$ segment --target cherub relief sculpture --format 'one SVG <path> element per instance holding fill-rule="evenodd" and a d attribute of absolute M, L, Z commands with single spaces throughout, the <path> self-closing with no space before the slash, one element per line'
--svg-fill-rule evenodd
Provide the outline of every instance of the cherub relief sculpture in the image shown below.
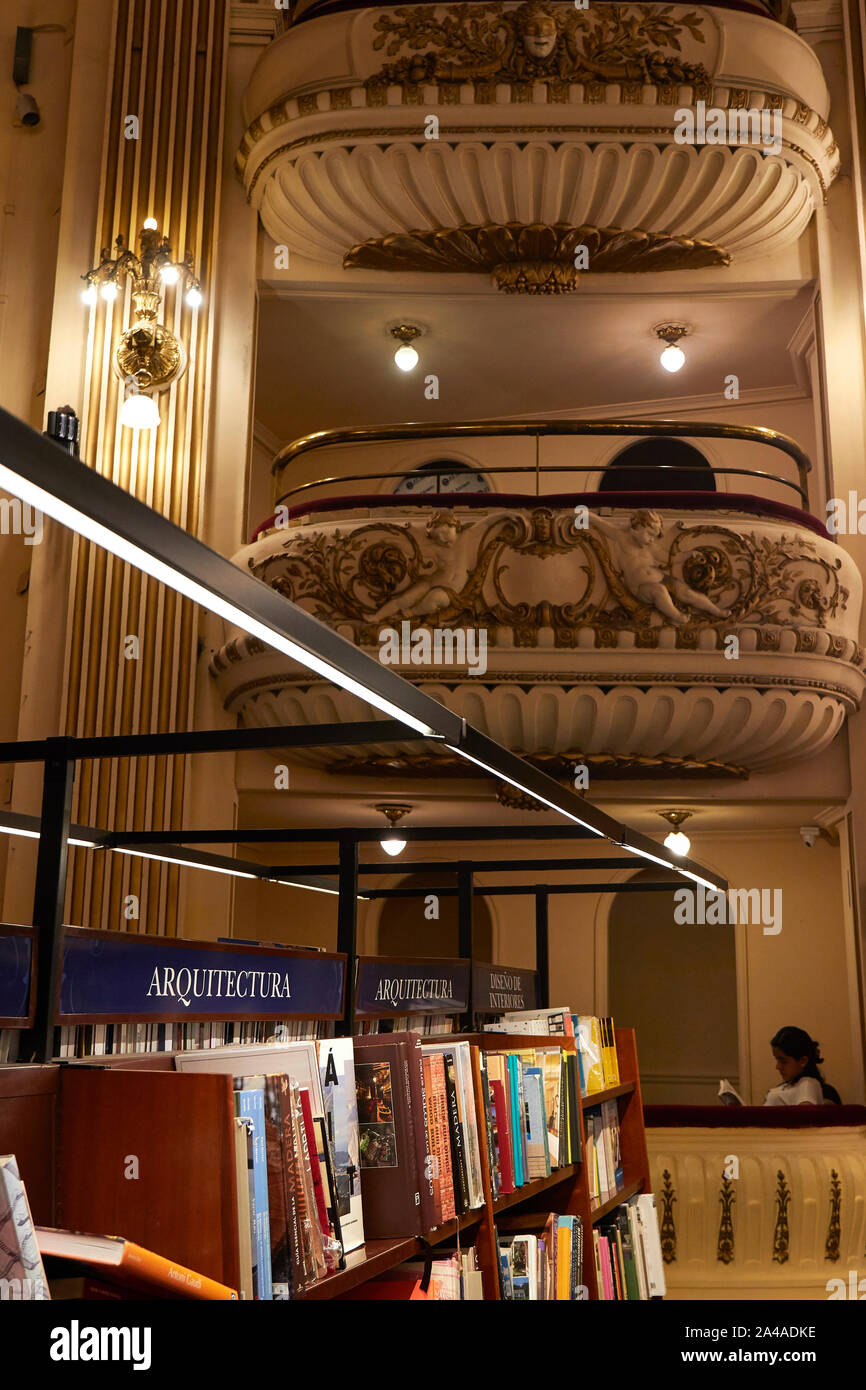
<path fill-rule="evenodd" d="M 414 616 L 427 616 L 449 608 L 467 575 L 466 564 L 461 564 L 457 542 L 460 532 L 466 528 L 452 512 L 437 511 L 429 520 L 425 528 L 426 536 L 437 552 L 422 563 L 423 575 L 392 596 L 376 613 L 377 620 L 409 612 Z"/>
<path fill-rule="evenodd" d="M 627 528 L 594 513 L 591 518 L 591 530 L 594 526 L 608 538 L 612 559 L 620 573 L 628 592 L 641 602 L 651 605 L 671 622 L 677 625 L 684 625 L 690 620 L 673 602 L 672 594 L 682 602 L 700 611 L 720 617 L 726 616 L 726 611 L 714 603 L 708 596 L 692 588 L 683 580 L 665 571 L 655 548 L 663 532 L 662 518 L 656 511 L 640 510 L 632 514 Z"/>
<path fill-rule="evenodd" d="M 706 42 L 701 15 L 693 11 L 672 15 L 668 8 L 645 4 L 606 6 L 593 12 L 543 0 L 524 0 L 523 4 L 506 11 L 500 3 L 443 6 L 444 16 L 431 6 L 401 6 L 376 19 L 374 47 L 392 56 L 410 50 L 369 79 L 373 83 L 420 83 L 436 81 L 509 81 L 640 82 L 666 85 L 682 82 L 706 84 L 710 77 L 702 64 L 689 62 L 680 55 L 685 34 L 701 44 Z"/>

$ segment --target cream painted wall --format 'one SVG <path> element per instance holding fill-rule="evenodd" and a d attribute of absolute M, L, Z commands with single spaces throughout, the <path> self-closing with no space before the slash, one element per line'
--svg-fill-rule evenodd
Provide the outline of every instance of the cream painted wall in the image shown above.
<path fill-rule="evenodd" d="M 62 31 L 34 35 L 29 90 L 38 102 L 43 120 L 31 129 L 13 122 L 15 88 L 6 80 L 0 130 L 0 186 L 2 190 L 0 228 L 0 406 L 39 429 L 43 426 L 48 347 L 55 279 L 68 110 L 75 0 L 29 0 L 28 4 L 0 6 L 0 70 L 7 79 L 11 75 L 17 25 L 61 25 Z M 0 739 L 13 740 L 18 734 L 22 668 L 27 631 L 28 592 L 36 547 L 25 544 L 23 536 L 0 535 L 0 597 L 4 650 L 3 677 L 0 683 Z M 22 855 L 22 877 L 26 885 L 25 896 L 12 919 L 30 922 L 27 900 L 32 898 L 32 853 Z M 0 808 L 11 808 L 15 773 L 11 766 L 0 767 Z M 0 904 L 4 897 L 9 837 L 0 837 Z M 43 545 L 49 546 L 52 540 L 46 527 Z M 66 402 L 54 401 L 47 408 Z"/>

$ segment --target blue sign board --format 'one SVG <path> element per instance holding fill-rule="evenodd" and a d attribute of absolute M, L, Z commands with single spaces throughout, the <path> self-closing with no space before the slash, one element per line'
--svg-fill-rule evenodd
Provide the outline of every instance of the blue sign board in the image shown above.
<path fill-rule="evenodd" d="M 0 923 L 0 1022 L 5 1026 L 15 1025 L 26 1026 L 29 1020 L 33 939 L 32 929 L 10 927 Z"/>
<path fill-rule="evenodd" d="M 400 960 L 383 957 L 358 957 L 355 1008 L 356 1015 L 377 1018 L 393 1015 L 455 1014 L 465 1012 L 468 1008 L 470 973 L 470 961 L 440 959 Z"/>
<path fill-rule="evenodd" d="M 296 954 L 287 949 L 241 948 L 172 939 L 70 929 L 65 932 L 58 1022 L 99 1019 L 180 1021 L 187 1019 L 223 1020 L 341 1017 L 343 1007 L 345 957 L 315 952 Z"/>

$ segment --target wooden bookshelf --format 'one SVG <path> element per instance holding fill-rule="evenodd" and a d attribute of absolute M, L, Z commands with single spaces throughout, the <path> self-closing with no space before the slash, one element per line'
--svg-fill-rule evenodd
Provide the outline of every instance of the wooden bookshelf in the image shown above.
<path fill-rule="evenodd" d="M 132 1111 L 143 1102 L 153 1110 L 152 1123 L 159 1126 L 165 1098 L 176 1084 L 187 1087 L 196 1103 L 196 1184 L 211 1154 L 220 1152 L 218 1183 L 225 1185 L 225 1211 L 233 1206 L 233 1165 L 224 1141 L 232 1115 L 230 1079 L 170 1071 L 174 1060 L 163 1054 L 93 1058 L 71 1066 L 9 1064 L 0 1068 L 0 1152 L 18 1152 L 37 1223 L 107 1231 L 123 1219 L 123 1209 L 104 1210 L 105 1194 L 88 1176 L 101 1167 L 101 1150 L 110 1148 L 112 1106 Z M 495 1229 L 540 1231 L 550 1211 L 582 1217 L 584 1233 L 583 1279 L 592 1300 L 598 1297 L 591 1234 L 593 1224 L 635 1193 L 651 1190 L 634 1032 L 617 1028 L 616 1038 L 621 1084 L 581 1099 L 578 1109 L 581 1154 L 585 1153 L 584 1111 L 612 1099 L 618 1100 L 625 1187 L 601 1205 L 592 1206 L 583 1162 L 554 1169 L 549 1176 L 525 1184 L 515 1192 L 493 1199 L 486 1142 L 480 1144 L 483 1205 L 420 1238 L 369 1241 L 346 1257 L 346 1267 L 322 1279 L 301 1295 L 302 1300 L 327 1300 L 351 1293 L 355 1287 L 464 1233 L 476 1244 L 486 1300 L 499 1300 Z M 471 1043 L 477 1115 L 484 1117 L 480 1064 L 481 1052 L 555 1046 L 574 1053 L 574 1038 L 495 1033 L 448 1035 L 450 1040 Z M 224 1244 L 208 1260 L 198 1257 L 197 1241 L 207 1244 L 192 1222 L 186 1232 L 185 1263 L 236 1287 L 237 1253 L 230 1241 L 232 1222 L 219 1214 L 214 1189 L 212 1226 L 223 1225 Z M 71 1158 L 64 1142 L 82 1071 L 89 1073 L 88 1097 L 97 1107 L 100 1126 L 94 1124 L 89 1137 L 91 1164 Z M 177 1135 L 178 1154 L 171 1153 L 172 1203 L 184 1202 L 182 1135 Z M 110 1231 L 159 1249 L 149 1229 Z M 55 1207 L 55 1192 L 65 1191 L 61 1211 Z M 72 1163 L 83 1171 L 59 1174 Z M 145 1084 L 141 1073 L 152 1073 L 154 1082 Z M 132 1184 L 115 1184 L 121 1193 Z M 221 1095 L 204 1096 L 209 1087 Z M 187 1187 L 194 1180 L 186 1167 Z"/>

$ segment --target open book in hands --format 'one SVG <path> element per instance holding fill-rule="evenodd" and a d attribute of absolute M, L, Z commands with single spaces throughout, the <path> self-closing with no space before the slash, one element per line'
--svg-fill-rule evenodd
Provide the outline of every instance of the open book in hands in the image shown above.
<path fill-rule="evenodd" d="M 721 1079 L 719 1087 L 719 1097 L 724 1105 L 733 1106 L 744 1106 L 742 1098 L 727 1079 Z"/>

